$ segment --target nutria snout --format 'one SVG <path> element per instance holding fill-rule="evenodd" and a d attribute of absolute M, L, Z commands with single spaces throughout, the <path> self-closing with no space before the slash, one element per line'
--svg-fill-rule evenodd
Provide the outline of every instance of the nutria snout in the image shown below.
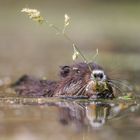
<path fill-rule="evenodd" d="M 17 82 L 12 85 L 15 89 L 18 94 L 21 95 L 38 97 L 42 96 L 51 97 L 56 97 L 75 96 L 73 97 L 85 96 L 89 98 L 114 98 L 113 89 L 109 83 L 108 81 L 109 79 L 102 67 L 94 63 L 89 63 L 89 64 L 82 62 L 80 63 L 74 64 L 70 66 L 64 66 L 60 67 L 60 73 L 59 71 L 60 79 L 57 81 L 42 80 L 40 79 L 34 78 L 30 76 L 24 76 L 17 81 Z"/>

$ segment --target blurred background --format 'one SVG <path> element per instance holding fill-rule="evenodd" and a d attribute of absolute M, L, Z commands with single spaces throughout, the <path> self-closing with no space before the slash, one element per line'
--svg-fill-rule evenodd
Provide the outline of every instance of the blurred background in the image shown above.
<path fill-rule="evenodd" d="M 103 66 L 111 76 L 117 77 L 117 79 L 127 79 L 129 83 L 131 83 L 132 87 L 136 86 L 138 90 L 138 96 L 140 89 L 139 83 L 140 81 L 140 54 L 140 0 L 0 0 L 0 79 L 7 77 L 15 80 L 24 74 L 30 74 L 39 77 L 45 76 L 49 79 L 57 79 L 59 68 L 59 66 L 72 64 L 73 63 L 72 59 L 73 49 L 71 44 L 61 36 L 55 34 L 57 33 L 45 25 L 41 25 L 31 20 L 23 13 L 21 13 L 21 8 L 33 8 L 38 9 L 47 20 L 52 23 L 63 29 L 64 21 L 64 14 L 67 13 L 71 18 L 71 23 L 67 30 L 67 33 L 83 53 L 89 60 L 93 60 L 97 47 L 99 50 L 99 54 L 95 61 Z M 125 107 L 120 102 L 116 108 L 111 103 L 111 107 L 114 107 L 117 115 L 114 119 L 111 118 L 105 126 L 95 130 L 87 123 L 85 115 L 88 107 L 82 112 L 73 105 L 58 103 L 58 106 L 54 104 L 46 104 L 40 99 L 35 99 L 35 104 L 30 97 L 26 99 L 22 98 L 16 99 L 17 98 L 4 97 L 8 94 L 1 94 L 0 103 L 0 140 L 23 140 L 27 139 L 34 140 L 40 140 L 45 139 L 54 140 L 59 139 L 64 140 L 69 139 L 78 140 L 101 140 L 110 139 L 114 140 L 135 139 L 139 140 L 140 136 L 139 132 L 140 128 L 140 106 L 139 97 L 135 102 L 137 110 L 133 107 L 128 109 L 129 105 L 125 105 Z M 93 109 L 93 113 L 91 110 L 91 125 L 97 117 L 94 109 L 96 109 L 94 103 L 89 110 Z M 69 119 L 67 111 L 71 113 L 70 119 L 70 123 L 64 120 L 60 120 L 63 116 Z M 86 127 L 81 131 L 83 121 L 79 120 L 82 119 L 85 123 Z M 127 110 L 121 113 L 119 113 L 119 107 Z M 0 90 L 0 94 L 4 92 Z M 115 115 L 111 111 L 111 115 Z M 75 117 L 79 117 L 77 121 Z M 105 123 L 106 119 L 102 121 Z M 74 126 L 77 125 L 78 129 Z M 11 90 L 9 91 L 11 96 Z"/>
<path fill-rule="evenodd" d="M 38 76 L 46 76 L 51 79 L 57 78 L 57 73 L 59 70 L 59 66 L 67 64 L 72 64 L 72 56 L 73 50 L 71 44 L 61 36 L 55 35 L 57 33 L 45 25 L 41 25 L 29 19 L 25 14 L 20 12 L 23 7 L 38 9 L 41 13 L 48 21 L 53 23 L 59 27 L 63 29 L 64 19 L 64 14 L 67 13 L 71 18 L 71 24 L 67 30 L 67 34 L 74 40 L 85 56 L 91 60 L 96 52 L 96 48 L 100 49 L 99 50 L 99 55 L 96 59 L 96 61 L 105 67 L 113 71 L 126 70 L 128 71 L 132 69 L 138 72 L 140 69 L 139 59 L 140 45 L 140 5 L 139 0 L 127 1 L 129 0 L 85 0 L 58 0 L 60 1 L 52 0 L 35 0 L 26 0 L 22 1 L 16 0 L 0 0 L 0 62 L 0 77 L 11 76 L 14 80 L 26 73 Z"/>

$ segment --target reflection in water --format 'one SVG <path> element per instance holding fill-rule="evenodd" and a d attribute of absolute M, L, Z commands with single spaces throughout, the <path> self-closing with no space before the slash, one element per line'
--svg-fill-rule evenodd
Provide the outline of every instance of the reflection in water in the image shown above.
<path fill-rule="evenodd" d="M 136 101 L 121 101 L 123 100 L 115 101 L 116 100 L 110 101 L 100 101 L 78 100 L 68 100 L 48 98 L 30 98 L 8 97 L 0 97 L 0 131 L 1 137 L 6 138 L 14 139 L 18 140 L 22 138 L 23 139 L 39 140 L 46 139 L 56 139 L 60 138 L 61 140 L 70 139 L 77 140 L 77 136 L 80 139 L 87 136 L 89 138 L 83 138 L 86 140 L 91 140 L 89 139 L 97 136 L 100 140 L 101 134 L 108 134 L 107 139 L 112 135 L 118 139 L 118 133 L 125 129 L 125 131 L 131 129 L 133 130 L 139 128 L 140 124 L 139 109 L 139 105 L 134 102 Z M 129 116 L 126 120 L 122 119 L 123 116 Z M 126 113 L 134 112 L 130 114 L 131 116 Z M 128 136 L 124 135 L 123 138 Z M 135 113 L 138 112 L 138 115 Z"/>
<path fill-rule="evenodd" d="M 59 112 L 60 110 L 60 120 L 62 124 L 67 124 L 71 123 L 75 124 L 78 129 L 79 129 L 85 126 L 89 126 L 89 125 L 94 128 L 96 128 L 102 126 L 106 121 L 109 115 L 111 107 L 109 104 L 95 103 L 94 102 L 89 104 L 72 103 L 63 103 L 66 105 L 61 106 Z"/>
<path fill-rule="evenodd" d="M 107 120 L 110 114 L 111 106 L 108 104 L 99 103 L 95 104 L 92 104 L 86 107 L 86 111 L 87 117 L 92 127 L 99 127 L 103 125 Z"/>
<path fill-rule="evenodd" d="M 112 103 L 108 103 L 97 101 L 93 101 L 95 102 L 62 102 L 51 104 L 52 105 L 57 106 L 59 111 L 59 115 L 60 121 L 63 125 L 67 125 L 71 123 L 75 125 L 78 130 L 85 127 L 89 127 L 89 126 L 95 129 L 102 127 L 107 121 L 114 118 L 121 113 L 126 110 L 133 106 L 133 110 L 135 108 L 136 104 L 132 103 L 122 103 L 116 104 Z"/>

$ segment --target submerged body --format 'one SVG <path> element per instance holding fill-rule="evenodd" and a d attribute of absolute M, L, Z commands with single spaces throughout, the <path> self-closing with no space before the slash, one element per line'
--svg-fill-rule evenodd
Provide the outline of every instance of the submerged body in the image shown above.
<path fill-rule="evenodd" d="M 81 62 L 83 63 L 79 63 L 69 66 L 63 66 L 61 67 L 59 75 L 60 75 L 60 79 L 57 81 L 44 80 L 31 77 L 32 76 L 27 76 L 27 75 L 20 78 L 17 82 L 12 85 L 15 89 L 16 92 L 20 95 L 38 97 L 71 97 L 79 97 L 84 96 L 90 98 L 114 98 L 113 89 L 111 85 L 108 83 L 109 79 L 102 68 L 98 65 L 94 63 L 88 63 L 90 64 L 85 63 Z"/>

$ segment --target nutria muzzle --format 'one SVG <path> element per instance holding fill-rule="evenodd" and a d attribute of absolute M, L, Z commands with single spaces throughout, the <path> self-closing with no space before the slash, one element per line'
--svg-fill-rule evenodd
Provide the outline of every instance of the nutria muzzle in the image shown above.
<path fill-rule="evenodd" d="M 98 67 L 95 67 L 91 73 L 90 79 L 88 83 L 87 82 L 86 91 L 89 94 L 87 95 L 93 98 L 108 98 L 109 95 L 111 98 L 115 96 L 111 96 L 113 93 L 112 87 L 110 86 L 108 82 L 108 78 L 105 73 L 104 70 Z"/>
<path fill-rule="evenodd" d="M 107 81 L 95 81 L 91 80 L 87 85 L 86 88 L 86 92 L 89 94 L 87 95 L 91 97 L 89 98 L 114 98 L 113 90 L 111 86 Z"/>

